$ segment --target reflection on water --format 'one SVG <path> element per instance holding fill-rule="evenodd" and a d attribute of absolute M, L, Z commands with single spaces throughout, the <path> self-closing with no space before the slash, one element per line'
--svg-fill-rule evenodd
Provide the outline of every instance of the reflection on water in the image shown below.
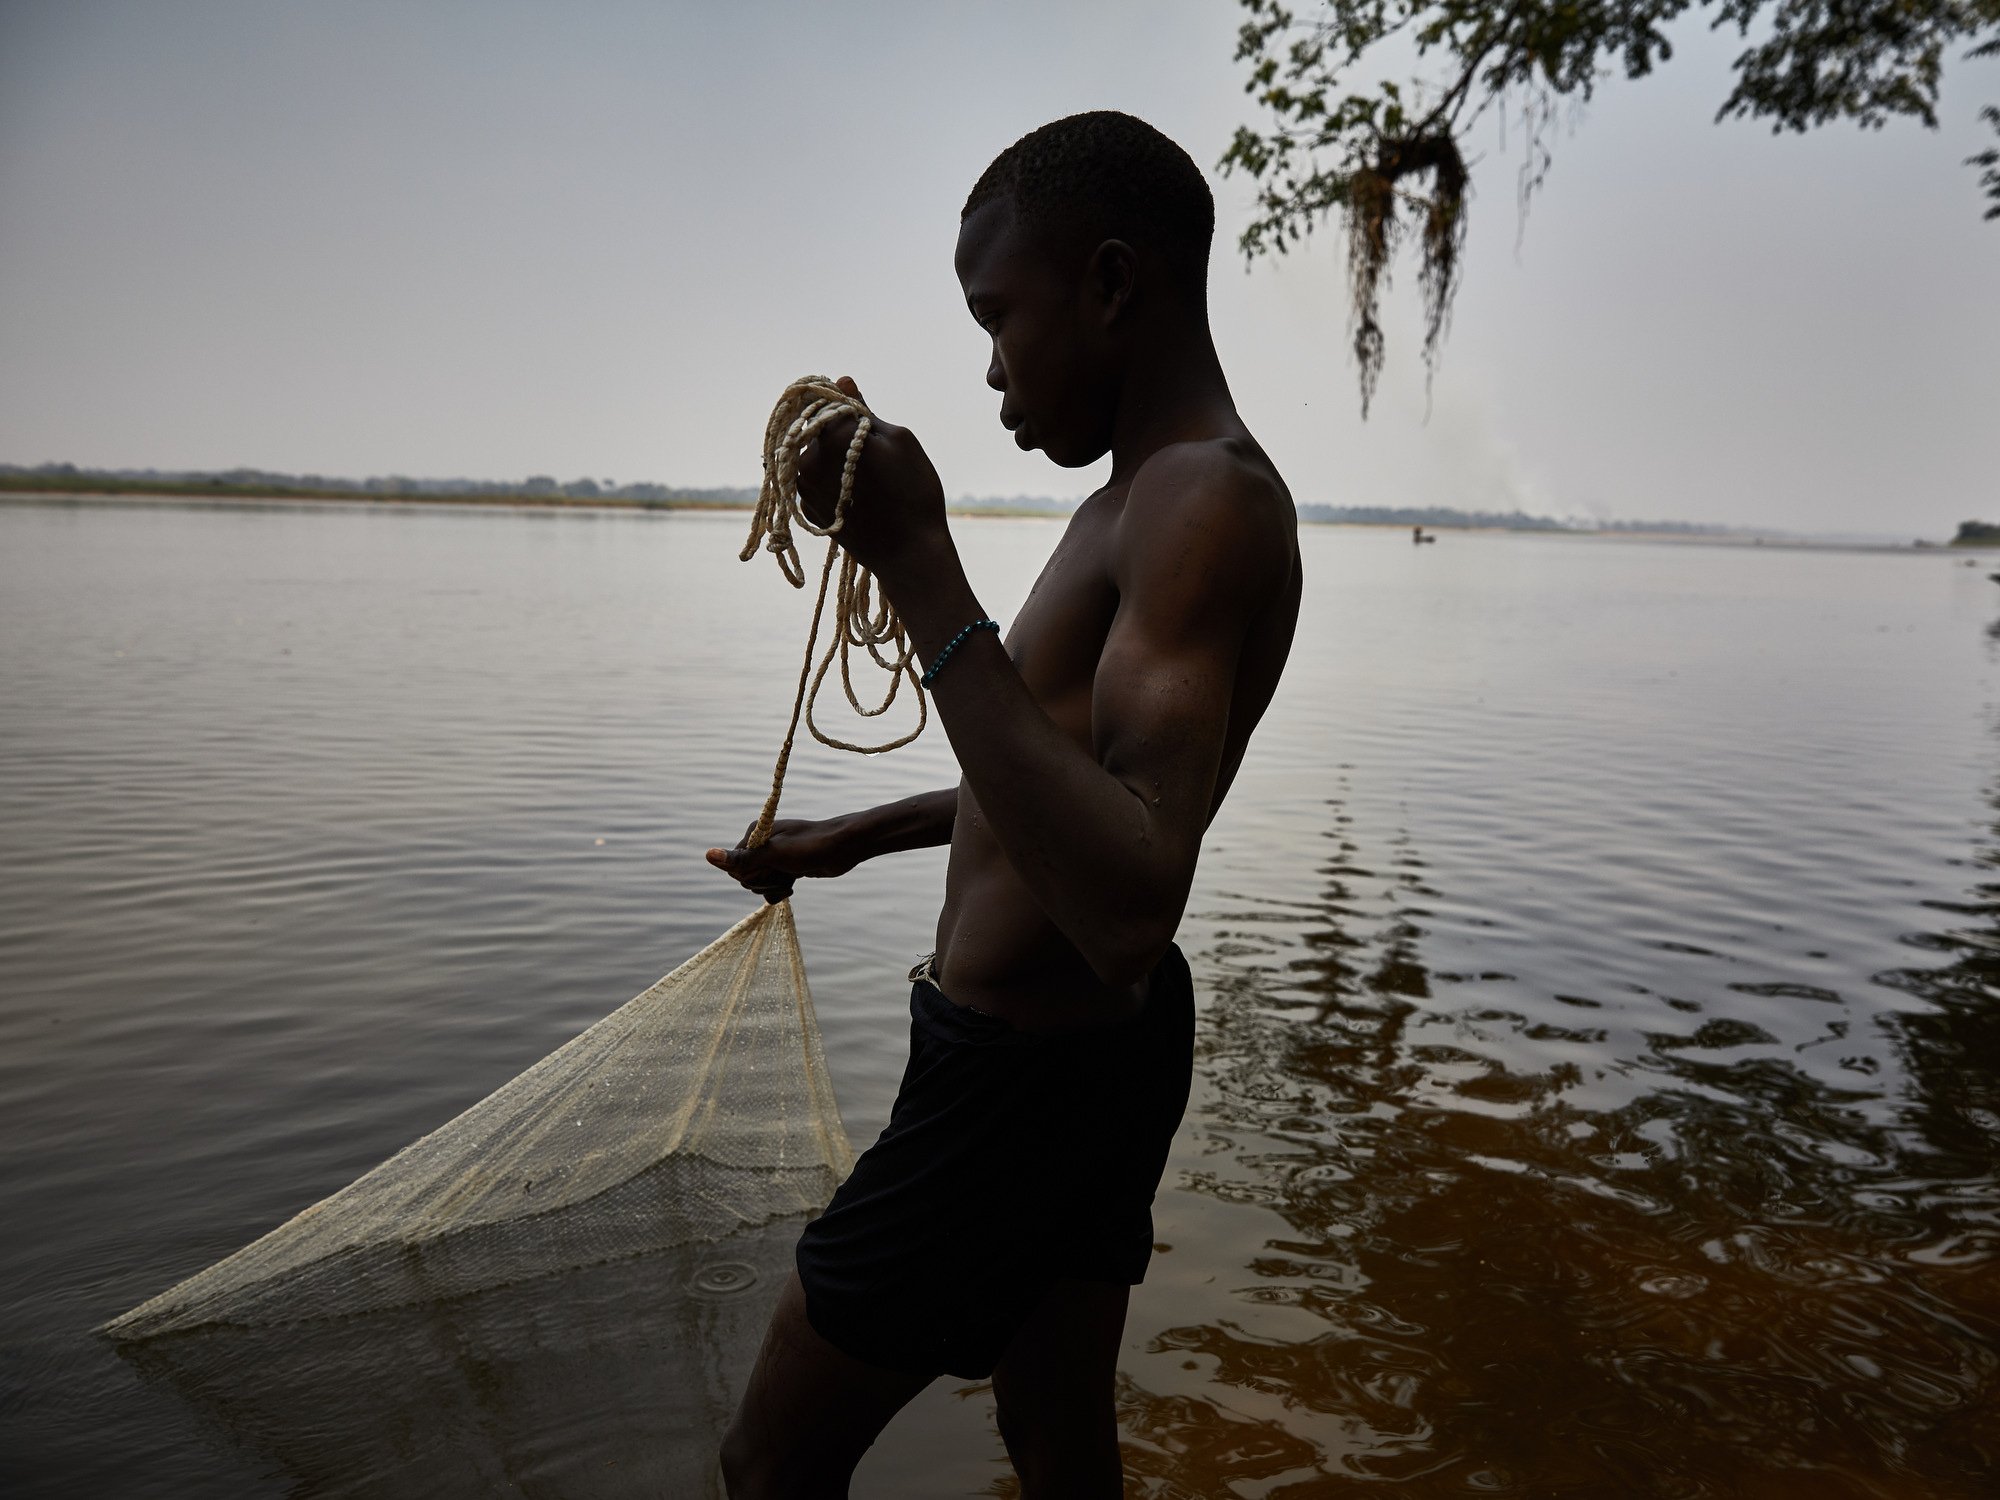
<path fill-rule="evenodd" d="M 1208 914 L 1217 938 L 1201 956 L 1215 982 L 1203 1034 L 1197 1166 L 1181 1185 L 1223 1203 L 1262 1205 L 1283 1223 L 1233 1279 L 1232 1315 L 1163 1327 L 1150 1343 L 1220 1398 L 1122 1387 L 1129 1462 L 1161 1494 L 1321 1495 L 1332 1477 L 1402 1495 L 1967 1495 L 1986 1492 L 2000 1455 L 2000 884 L 1977 886 L 1956 929 L 1909 939 L 1954 961 L 1875 975 L 1930 1005 L 1873 1018 L 1830 991 L 1742 984 L 1736 991 L 1825 1008 L 1819 1036 L 1788 1048 L 1740 1014 L 1649 1036 L 1640 1055 L 1607 1057 L 1589 996 L 1555 997 L 1572 1015 L 1561 1024 L 1460 994 L 1506 993 L 1508 974 L 1432 973 L 1423 959 L 1431 876 L 1404 831 L 1390 831 L 1366 868 L 1348 814 L 1331 802 L 1317 900 L 1241 906 Z M 1601 1110 L 1572 1101 L 1586 1067 L 1645 1078 L 1627 1103 Z M 1523 1067 L 1521 1042 L 1574 1048 L 1576 1057 Z"/>
<path fill-rule="evenodd" d="M 1417 550 L 1399 536 L 1308 528 L 1301 648 L 1209 839 L 1181 938 L 1202 997 L 1196 1089 L 1155 1213 L 1161 1249 L 1134 1300 L 1118 1390 L 1135 1495 L 1243 1500 L 1343 1495 L 1973 1497 L 2000 1458 L 2000 812 L 1980 807 L 1994 776 L 1992 584 L 1940 559 L 1467 535 Z M 698 853 L 755 813 L 795 679 L 805 602 L 735 558 L 736 518 L 0 508 L 0 1333 L 0 1494 L 126 1496 L 695 1492 L 775 1276 L 643 1261 L 284 1340 L 162 1344 L 140 1376 L 90 1329 L 316 1201 L 501 1084 L 710 940 L 747 909 Z M 883 1124 L 906 1055 L 908 966 L 928 946 L 943 860 L 927 850 L 800 891 L 796 913 L 843 1115 L 863 1142 Z M 870 1453 L 854 1493 L 891 1500 L 1012 1491 L 986 1390 L 939 1384 Z M 801 754 L 788 781 L 787 811 L 823 816 L 951 780 L 942 735 L 886 758 Z M 990 521 L 961 536 L 987 612 L 1008 618 L 1057 535 L 1052 523 Z"/>

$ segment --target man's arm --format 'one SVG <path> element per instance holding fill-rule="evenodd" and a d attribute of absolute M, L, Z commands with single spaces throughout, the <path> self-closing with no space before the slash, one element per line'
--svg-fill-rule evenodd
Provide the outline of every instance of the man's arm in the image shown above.
<path fill-rule="evenodd" d="M 959 794 L 957 785 L 920 794 L 829 820 L 840 827 L 840 839 L 854 854 L 854 863 L 893 853 L 951 843 Z"/>
<path fill-rule="evenodd" d="M 734 876 L 741 884 L 774 902 L 790 895 L 796 878 L 842 876 L 861 862 L 886 854 L 950 843 L 955 820 L 959 789 L 954 786 L 824 820 L 778 820 L 767 842 L 752 851 L 740 843 L 733 849 L 710 848 L 707 853 L 708 862 Z"/>
<path fill-rule="evenodd" d="M 1036 701 L 997 639 L 977 631 L 960 645 L 930 690 L 967 780 L 1008 860 L 1048 915 L 1106 984 L 1122 985 L 1145 975 L 1171 941 L 1186 902 L 1221 763 L 1241 646 L 1256 612 L 1286 584 L 1290 554 L 1278 509 L 1259 481 L 1213 450 L 1189 445 L 1157 453 L 1135 477 L 1127 496 L 1116 565 L 1120 601 L 1097 669 L 1092 708 L 1094 755 L 1053 722 Z M 930 661 L 980 609 L 946 529 L 939 525 L 923 540 L 885 555 L 878 571 L 923 660 Z"/>

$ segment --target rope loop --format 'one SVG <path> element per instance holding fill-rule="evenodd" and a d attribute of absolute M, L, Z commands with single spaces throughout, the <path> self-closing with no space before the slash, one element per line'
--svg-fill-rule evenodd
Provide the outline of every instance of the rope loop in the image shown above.
<path fill-rule="evenodd" d="M 851 506 L 858 460 L 876 421 L 864 403 L 821 375 L 794 380 L 777 401 L 765 429 L 760 491 L 749 534 L 738 560 L 750 561 L 760 549 L 773 553 L 788 583 L 803 589 L 805 578 L 792 527 L 827 538 L 827 548 L 790 722 L 774 770 L 770 792 L 746 845 L 752 849 L 766 842 L 773 825 L 801 713 L 813 738 L 832 748 L 862 754 L 881 754 L 912 742 L 928 724 L 927 698 L 913 647 L 899 615 L 870 572 L 836 542 Z M 842 689 L 856 715 L 877 718 L 891 707 L 907 677 L 917 705 L 919 722 L 909 733 L 875 746 L 853 743 L 827 734 L 816 721 L 815 710 L 821 687 L 837 658 Z M 806 512 L 798 490 L 798 466 L 805 446 L 824 429 L 851 416 L 857 423 L 847 449 L 834 515 L 826 527 L 817 526 Z M 880 703 L 868 708 L 855 691 L 852 654 L 858 647 L 890 677 Z M 831 638 L 815 672 L 813 657 L 832 584 L 835 614 Z"/>

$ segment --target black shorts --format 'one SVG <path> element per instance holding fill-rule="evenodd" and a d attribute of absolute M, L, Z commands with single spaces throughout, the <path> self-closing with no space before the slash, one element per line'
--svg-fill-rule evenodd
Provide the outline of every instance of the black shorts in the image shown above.
<path fill-rule="evenodd" d="M 1152 1201 L 1187 1100 L 1192 1069 L 1193 997 L 1188 964 L 1172 945 L 1147 978 L 1145 1001 L 1136 1016 L 1107 1028 L 1057 1036 L 1028 1034 L 991 1015 L 954 1004 L 927 978 L 912 983 L 910 1059 L 887 1126 L 819 1217 L 806 1226 L 795 1254 L 811 1325 L 851 1357 L 886 1369 L 976 1379 L 990 1375 L 1014 1333 L 1056 1280 L 1075 1279 L 1130 1285 L 1142 1281 L 1153 1244 Z"/>

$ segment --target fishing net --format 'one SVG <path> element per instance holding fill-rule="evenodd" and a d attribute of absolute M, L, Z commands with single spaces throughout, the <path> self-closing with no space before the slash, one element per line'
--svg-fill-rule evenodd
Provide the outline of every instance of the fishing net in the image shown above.
<path fill-rule="evenodd" d="M 398 1306 L 351 1317 L 252 1328 L 220 1325 L 116 1346 L 147 1383 L 174 1393 L 220 1449 L 242 1456 L 242 1483 L 207 1482 L 202 1493 L 285 1494 L 319 1500 L 486 1500 L 503 1494 L 570 1500 L 723 1500 L 716 1451 L 748 1378 L 764 1327 L 790 1268 L 801 1220 L 787 1217 L 724 1237 L 513 1283 L 463 1297 Z M 282 1476 L 279 1484 L 251 1482 L 254 1475 Z"/>
<path fill-rule="evenodd" d="M 853 1162 L 825 1065 L 789 900 L 765 906 L 640 995 L 457 1117 L 250 1245 L 104 1325 L 111 1337 L 128 1341 L 219 1325 L 252 1328 L 435 1302 L 627 1256 L 708 1242 L 823 1207 Z M 836 546 L 873 418 L 856 393 L 822 377 L 805 377 L 786 388 L 765 428 L 764 483 L 742 559 L 768 549 L 794 587 L 804 587 L 792 525 L 829 539 L 797 692 L 769 794 L 747 843 L 756 847 L 770 835 L 802 709 L 815 738 L 868 755 L 904 744 L 924 727 L 923 693 L 906 630 L 866 570 Z M 829 737 L 814 724 L 810 705 L 836 656 L 848 702 L 865 717 L 884 713 L 907 677 L 920 708 L 917 729 L 887 743 L 864 747 Z M 818 434 L 852 418 L 835 510 L 825 528 L 809 519 L 798 491 L 800 453 Z M 886 697 L 872 710 L 855 697 L 848 654 L 857 645 L 891 675 Z M 810 669 L 838 558 L 833 639 L 815 677 Z"/>
<path fill-rule="evenodd" d="M 789 901 L 764 906 L 647 990 L 446 1124 L 246 1247 L 112 1321 L 105 1330 L 118 1339 L 139 1339 L 216 1324 L 253 1327 L 437 1301 L 569 1268 L 709 1241 L 822 1207 L 853 1162 L 827 1072 Z"/>

